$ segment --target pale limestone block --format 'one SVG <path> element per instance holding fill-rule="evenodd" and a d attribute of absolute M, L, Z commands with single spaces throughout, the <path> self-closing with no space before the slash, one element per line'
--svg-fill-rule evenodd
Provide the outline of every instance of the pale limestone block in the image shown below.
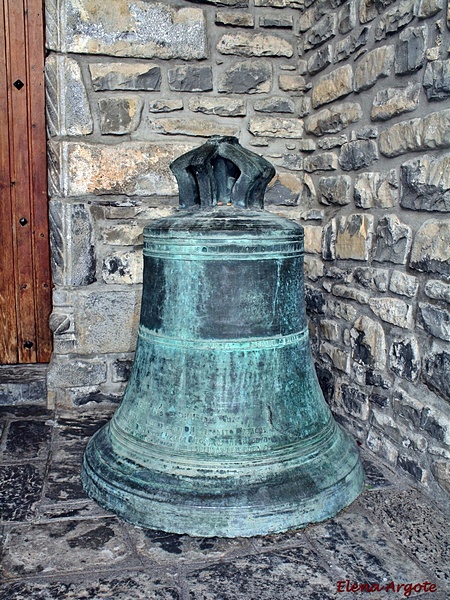
<path fill-rule="evenodd" d="M 400 299 L 394 298 L 371 298 L 369 301 L 369 305 L 371 309 L 379 318 L 385 322 L 390 323 L 402 328 L 411 328 L 413 324 L 412 306 Z"/>
<path fill-rule="evenodd" d="M 353 91 L 353 71 L 351 65 L 345 65 L 321 77 L 317 83 L 313 86 L 312 93 L 312 104 L 314 108 L 333 101 L 349 94 Z"/>
<path fill-rule="evenodd" d="M 337 222 L 336 253 L 336 258 L 343 259 L 364 260 L 368 260 L 371 248 L 374 229 L 374 219 L 372 215 L 353 214 L 346 217 L 338 217 Z"/>

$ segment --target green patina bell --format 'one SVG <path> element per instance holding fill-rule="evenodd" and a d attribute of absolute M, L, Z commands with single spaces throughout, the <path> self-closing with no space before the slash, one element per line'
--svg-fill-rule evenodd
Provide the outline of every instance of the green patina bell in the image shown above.
<path fill-rule="evenodd" d="M 353 440 L 335 422 L 319 387 L 310 353 L 303 292 L 303 229 L 300 225 L 262 210 L 264 191 L 275 171 L 270 163 L 240 146 L 233 137 L 213 137 L 207 143 L 175 160 L 171 166 L 180 187 L 180 209 L 175 215 L 155 221 L 144 229 L 144 286 L 139 335 L 134 366 L 123 401 L 110 422 L 91 439 L 85 454 L 82 475 L 85 491 L 102 506 L 141 526 L 197 536 L 252 536 L 294 529 L 332 517 L 359 495 L 363 487 L 363 473 L 357 448 Z"/>

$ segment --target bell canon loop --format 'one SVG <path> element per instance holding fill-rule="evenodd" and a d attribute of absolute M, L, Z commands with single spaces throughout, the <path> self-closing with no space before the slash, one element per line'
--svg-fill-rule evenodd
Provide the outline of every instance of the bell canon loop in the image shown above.
<path fill-rule="evenodd" d="M 263 210 L 264 190 L 276 171 L 267 160 L 241 147 L 236 138 L 214 136 L 202 146 L 176 159 L 170 166 L 179 184 L 180 208 L 174 215 L 154 221 L 144 229 L 144 282 L 139 332 L 134 365 L 122 402 L 109 423 L 92 436 L 85 453 L 81 479 L 88 494 L 103 506 L 128 521 L 144 527 L 197 536 L 245 537 L 292 530 L 332 517 L 362 492 L 364 477 L 357 447 L 352 438 L 335 422 L 321 392 L 310 353 L 303 286 L 303 229 L 299 224 Z"/>

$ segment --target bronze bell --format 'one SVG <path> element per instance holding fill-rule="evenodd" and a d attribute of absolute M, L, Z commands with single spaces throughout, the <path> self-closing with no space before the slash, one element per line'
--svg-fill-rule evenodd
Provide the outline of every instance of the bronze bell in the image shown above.
<path fill-rule="evenodd" d="M 251 536 L 289 530 L 332 517 L 361 494 L 364 478 L 356 443 L 335 422 L 321 392 L 310 355 L 303 286 L 303 230 L 300 225 L 262 210 L 265 188 L 275 172 L 270 162 L 241 147 L 235 137 L 215 137 L 174 161 L 170 167 L 179 181 L 180 209 L 175 215 L 155 221 L 144 229 L 144 284 L 138 344 L 133 368 L 123 401 L 110 422 L 91 439 L 85 454 L 82 475 L 84 488 L 100 505 L 141 526 L 197 536 Z"/>

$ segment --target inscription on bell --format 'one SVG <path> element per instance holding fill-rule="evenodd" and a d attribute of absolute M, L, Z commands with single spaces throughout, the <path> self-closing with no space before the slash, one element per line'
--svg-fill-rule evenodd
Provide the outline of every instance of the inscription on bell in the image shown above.
<path fill-rule="evenodd" d="M 104 507 L 141 526 L 199 536 L 250 536 L 296 529 L 331 517 L 358 497 L 363 485 L 363 474 L 357 448 L 353 440 L 335 422 L 320 390 L 310 353 L 303 287 L 303 229 L 299 224 L 263 211 L 264 190 L 276 171 L 266 160 L 240 146 L 234 137 L 213 137 L 206 144 L 180 157 L 172 165 L 180 190 L 180 209 L 177 214 L 154 221 L 144 229 L 144 283 L 139 334 L 134 365 L 124 398 L 110 422 L 90 440 L 84 458 L 82 477 L 86 491 Z"/>

